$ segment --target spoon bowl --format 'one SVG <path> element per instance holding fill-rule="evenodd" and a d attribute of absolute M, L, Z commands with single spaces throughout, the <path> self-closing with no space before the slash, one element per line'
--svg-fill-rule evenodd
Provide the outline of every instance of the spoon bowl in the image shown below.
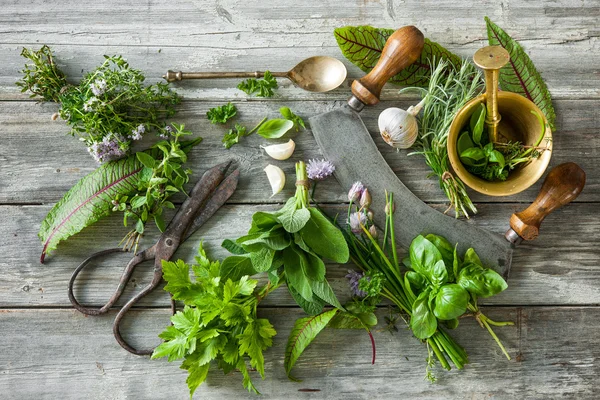
<path fill-rule="evenodd" d="M 306 59 L 297 64 L 294 68 L 287 73 L 287 76 L 294 84 L 302 89 L 312 92 L 326 92 L 334 89 L 338 87 L 345 81 L 347 73 L 346 68 L 342 62 L 335 58 L 327 56 L 315 56 Z"/>

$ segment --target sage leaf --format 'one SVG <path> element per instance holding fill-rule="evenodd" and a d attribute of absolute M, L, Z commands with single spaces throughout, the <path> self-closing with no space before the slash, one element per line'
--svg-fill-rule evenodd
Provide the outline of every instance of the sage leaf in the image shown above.
<path fill-rule="evenodd" d="M 370 72 L 378 61 L 386 41 L 395 29 L 376 28 L 369 26 L 347 26 L 334 29 L 334 36 L 344 56 L 351 62 L 365 72 Z M 437 43 L 425 39 L 424 46 L 420 56 L 414 63 L 407 67 L 391 78 L 389 82 L 405 86 L 412 86 L 427 87 L 431 74 L 431 63 L 445 61 L 456 68 L 460 68 L 461 58 L 446 49 Z"/>
<path fill-rule="evenodd" d="M 133 155 L 123 159 L 106 163 L 78 181 L 49 212 L 42 222 L 38 235 L 43 243 L 43 248 L 40 262 L 43 263 L 46 255 L 57 247 L 58 243 L 79 232 L 86 227 L 91 225 L 111 213 L 113 206 L 112 201 L 119 196 L 129 196 L 136 192 L 143 165 L 136 156 Z"/>
<path fill-rule="evenodd" d="M 441 287 L 435 298 L 435 305 L 434 312 L 435 316 L 441 320 L 450 320 L 458 317 L 465 313 L 469 298 L 469 294 L 464 288 L 457 284 L 449 284 Z"/>
<path fill-rule="evenodd" d="M 518 42 L 511 38 L 507 33 L 494 23 L 487 17 L 485 16 L 489 45 L 499 45 L 506 49 L 510 56 L 510 62 L 500 70 L 499 77 L 499 86 L 504 90 L 520 94 L 536 104 L 545 115 L 548 122 L 552 130 L 555 130 L 555 121 L 556 117 L 552 102 L 550 93 L 544 81 L 530 58 Z"/>
<path fill-rule="evenodd" d="M 295 209 L 297 208 L 290 208 L 278 216 L 278 219 L 281 223 L 286 232 L 293 233 L 300 231 L 307 223 L 311 218 L 311 214 L 309 210 L 305 208 Z"/>
<path fill-rule="evenodd" d="M 247 254 L 247 253 L 243 248 L 233 241 L 229 239 L 225 239 L 222 243 L 221 246 L 227 250 L 231 253 L 236 255 L 240 255 Z"/>
<path fill-rule="evenodd" d="M 254 268 L 257 272 L 264 272 L 268 271 L 271 267 L 272 263 L 275 253 L 275 251 L 269 248 L 264 248 L 258 251 L 250 253 L 250 257 L 252 264 Z"/>
<path fill-rule="evenodd" d="M 328 324 L 338 311 L 337 309 L 333 309 L 314 316 L 298 319 L 295 323 L 289 336 L 285 351 L 284 364 L 287 376 L 292 380 L 298 380 L 291 376 L 291 371 L 296 362 L 303 352 L 311 343 L 316 337 Z"/>
<path fill-rule="evenodd" d="M 316 208 L 309 208 L 310 219 L 303 228 L 299 232 L 304 241 L 315 253 L 338 263 L 346 263 L 349 258 L 349 251 L 342 232 L 336 227 Z"/>
<path fill-rule="evenodd" d="M 313 292 L 310 286 L 310 283 L 304 271 L 303 263 L 297 251 L 294 249 L 295 245 L 291 245 L 291 246 L 283 250 L 284 271 L 288 280 L 288 284 L 292 286 L 304 299 L 310 302 L 313 298 Z"/>
<path fill-rule="evenodd" d="M 325 301 L 320 298 L 314 295 L 311 301 L 306 300 L 290 285 L 288 285 L 288 289 L 292 297 L 305 313 L 309 315 L 316 315 L 322 312 L 325 304 Z"/>
<path fill-rule="evenodd" d="M 294 124 L 292 121 L 285 119 L 271 119 L 261 124 L 256 133 L 261 136 L 267 139 L 273 139 L 280 138 L 293 128 Z"/>
<path fill-rule="evenodd" d="M 335 307 L 341 310 L 344 310 L 343 306 L 340 303 L 327 280 L 323 279 L 322 281 L 311 281 L 311 288 L 316 296 Z"/>
<path fill-rule="evenodd" d="M 250 276 L 256 274 L 256 271 L 249 256 L 245 255 L 233 255 L 235 256 L 230 256 L 224 259 L 220 266 L 220 271 L 221 279 L 226 280 L 226 279 L 237 280 L 246 275 Z"/>

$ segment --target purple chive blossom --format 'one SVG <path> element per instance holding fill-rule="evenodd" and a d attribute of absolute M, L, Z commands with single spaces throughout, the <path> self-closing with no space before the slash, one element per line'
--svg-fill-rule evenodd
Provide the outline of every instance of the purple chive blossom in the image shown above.
<path fill-rule="evenodd" d="M 307 170 L 307 175 L 310 180 L 323 180 L 332 175 L 335 170 L 335 166 L 329 161 L 323 159 L 321 160 L 309 160 L 306 170 Z"/>
<path fill-rule="evenodd" d="M 142 139 L 142 135 L 145 131 L 145 126 L 142 124 L 140 124 L 136 129 L 132 130 L 132 134 L 131 136 L 132 140 L 138 140 Z"/>
<path fill-rule="evenodd" d="M 348 193 L 348 197 L 349 201 L 353 202 L 357 202 L 360 198 L 362 193 L 365 188 L 363 184 L 362 183 L 357 181 L 352 186 Z"/>
<path fill-rule="evenodd" d="M 364 291 L 359 289 L 359 284 L 360 280 L 364 277 L 364 273 L 360 273 L 352 270 L 348 270 L 348 275 L 347 273 L 346 277 L 349 281 L 349 284 L 352 292 L 354 296 L 361 297 L 366 297 L 367 295 L 368 294 Z"/>
<path fill-rule="evenodd" d="M 350 221 L 349 221 L 351 229 L 353 233 L 361 233 L 362 231 L 361 225 L 365 225 L 366 221 L 366 217 L 364 213 L 355 212 L 350 215 Z"/>
<path fill-rule="evenodd" d="M 366 209 L 368 209 L 370 207 L 372 200 L 371 196 L 367 188 L 365 188 L 361 195 L 360 200 L 360 206 Z"/>
<path fill-rule="evenodd" d="M 90 84 L 90 88 L 92 92 L 95 96 L 99 96 L 103 95 L 106 91 L 107 87 L 107 84 L 105 80 L 96 80 L 94 83 Z"/>

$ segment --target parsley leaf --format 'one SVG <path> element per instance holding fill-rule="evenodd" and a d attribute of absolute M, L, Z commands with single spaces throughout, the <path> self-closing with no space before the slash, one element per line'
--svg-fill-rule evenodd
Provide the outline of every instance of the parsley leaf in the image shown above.
<path fill-rule="evenodd" d="M 223 137 L 222 142 L 227 150 L 233 146 L 233 145 L 238 143 L 241 137 L 247 136 L 247 128 L 236 123 L 234 128 L 229 130 Z"/>
<path fill-rule="evenodd" d="M 263 380 L 265 375 L 263 351 L 272 346 L 272 338 L 277 333 L 267 318 L 256 318 L 256 309 L 259 301 L 279 285 L 268 285 L 256 290 L 257 282 L 246 275 L 234 280 L 220 276 L 220 262 L 209 260 L 200 244 L 195 266 L 191 266 L 195 279 L 190 279 L 190 266 L 181 260 L 175 262 L 163 261 L 163 277 L 167 283 L 165 290 L 169 291 L 175 299 L 183 300 L 186 307 L 171 317 L 172 325 L 168 327 L 158 336 L 165 341 L 154 350 L 152 358 L 167 357 L 168 361 L 183 359 L 181 368 L 188 371 L 187 383 L 191 396 L 206 379 L 212 362 L 226 373 L 236 369 L 241 371 L 243 378 L 242 383 L 249 391 L 259 393 L 252 382 L 246 361 L 259 372 Z"/>
<path fill-rule="evenodd" d="M 249 95 L 251 95 L 257 92 L 256 96 L 261 97 L 272 97 L 274 93 L 273 89 L 279 88 L 276 80 L 269 71 L 265 71 L 264 75 L 262 79 L 255 79 L 253 78 L 244 80 L 236 87 Z"/>
<path fill-rule="evenodd" d="M 235 105 L 230 102 L 226 104 L 218 107 L 211 108 L 207 113 L 207 117 L 213 125 L 218 123 L 224 124 L 230 119 L 234 117 L 237 113 L 237 109 Z"/>

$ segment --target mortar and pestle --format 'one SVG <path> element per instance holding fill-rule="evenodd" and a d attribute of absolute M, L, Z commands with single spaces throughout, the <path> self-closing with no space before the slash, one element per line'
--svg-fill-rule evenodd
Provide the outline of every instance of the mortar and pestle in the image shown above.
<path fill-rule="evenodd" d="M 461 108 L 455 117 L 450 127 L 447 143 L 448 155 L 453 169 L 460 179 L 469 187 L 483 194 L 493 196 L 506 196 L 518 193 L 530 187 L 542 176 L 550 161 L 552 148 L 552 133 L 544 114 L 532 101 L 518 94 L 505 91 L 498 91 L 499 70 L 510 61 L 510 57 L 507 51 L 500 46 L 488 46 L 477 51 L 473 57 L 474 63 L 484 71 L 486 92 L 470 101 Z M 538 158 L 534 158 L 528 163 L 512 170 L 505 181 L 488 181 L 470 173 L 461 162 L 457 148 L 457 141 L 465 126 L 469 124 L 471 116 L 480 106 L 484 103 L 487 112 L 485 122 L 490 142 L 496 143 L 519 142 L 529 146 L 535 145 L 544 131 L 544 136 L 540 144 L 546 148 Z M 543 121 L 543 127 L 540 123 L 539 115 Z"/>

